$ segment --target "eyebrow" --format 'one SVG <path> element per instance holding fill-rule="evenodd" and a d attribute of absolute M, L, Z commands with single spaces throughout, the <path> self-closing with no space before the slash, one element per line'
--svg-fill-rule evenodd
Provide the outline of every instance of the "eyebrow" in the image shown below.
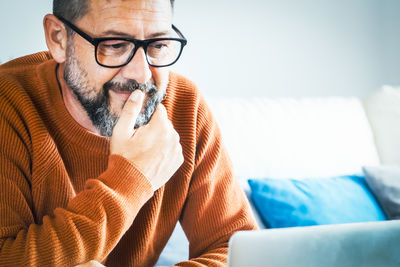
<path fill-rule="evenodd" d="M 125 38 L 131 38 L 136 39 L 133 36 L 126 33 L 113 30 L 110 30 L 103 33 L 103 34 L 107 36 L 107 35 L 111 35 L 120 37 Z M 154 33 L 148 36 L 150 38 L 154 38 L 167 36 L 170 31 L 163 31 L 165 32 L 160 32 Z"/>

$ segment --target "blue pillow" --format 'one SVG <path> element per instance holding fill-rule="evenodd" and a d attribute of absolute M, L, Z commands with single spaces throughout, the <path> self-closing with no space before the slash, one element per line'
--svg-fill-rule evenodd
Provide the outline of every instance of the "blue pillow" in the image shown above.
<path fill-rule="evenodd" d="M 248 179 L 251 190 L 251 197 L 257 210 L 266 225 L 271 228 L 333 224 L 387 220 L 383 211 L 370 191 L 363 176 L 353 175 L 339 177 L 312 179 L 275 179 L 271 178 L 259 179 Z"/>

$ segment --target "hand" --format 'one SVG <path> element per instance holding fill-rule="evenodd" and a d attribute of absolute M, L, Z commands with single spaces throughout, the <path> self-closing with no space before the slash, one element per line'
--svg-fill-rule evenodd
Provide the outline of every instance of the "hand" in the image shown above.
<path fill-rule="evenodd" d="M 122 111 L 118 122 L 114 128 L 111 140 L 111 145 L 110 150 L 111 154 L 117 154 L 123 156 L 134 164 L 146 177 L 152 185 L 154 191 L 164 185 L 173 175 L 183 162 L 182 148 L 179 142 L 180 139 L 178 134 L 174 129 L 172 123 L 169 121 L 165 107 L 161 104 L 159 104 L 148 124 L 135 130 L 134 127 L 137 117 L 142 108 L 144 99 L 144 95 L 141 91 L 137 90 L 131 94 Z"/>
<path fill-rule="evenodd" d="M 75 266 L 76 267 L 105 267 L 105 266 L 94 260 L 90 260 L 92 261 L 86 262 L 86 263 Z"/>

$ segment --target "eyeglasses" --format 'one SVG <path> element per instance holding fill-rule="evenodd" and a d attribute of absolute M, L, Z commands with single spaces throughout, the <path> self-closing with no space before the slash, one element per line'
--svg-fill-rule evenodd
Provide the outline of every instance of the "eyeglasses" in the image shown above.
<path fill-rule="evenodd" d="M 62 22 L 90 43 L 95 47 L 95 54 L 96 62 L 103 67 L 112 68 L 118 68 L 127 65 L 132 59 L 139 48 L 143 46 L 148 64 L 153 67 L 166 67 L 172 65 L 177 62 L 182 52 L 183 48 L 187 43 L 186 39 L 180 31 L 173 25 L 172 26 L 173 30 L 182 38 L 155 38 L 143 40 L 113 37 L 107 38 L 93 38 L 65 19 L 61 17 L 56 17 Z"/>

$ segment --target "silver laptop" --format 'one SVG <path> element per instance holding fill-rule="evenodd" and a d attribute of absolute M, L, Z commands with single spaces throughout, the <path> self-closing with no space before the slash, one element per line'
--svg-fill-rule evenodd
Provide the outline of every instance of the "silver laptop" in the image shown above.
<path fill-rule="evenodd" d="M 289 266 L 302 267 L 351 267 L 356 266 L 371 267 L 400 266 L 400 220 L 379 222 L 357 223 L 333 225 L 287 228 L 251 231 L 240 231 L 234 234 L 230 240 L 229 244 L 228 267 L 255 267 L 262 266 L 285 267 Z"/>

